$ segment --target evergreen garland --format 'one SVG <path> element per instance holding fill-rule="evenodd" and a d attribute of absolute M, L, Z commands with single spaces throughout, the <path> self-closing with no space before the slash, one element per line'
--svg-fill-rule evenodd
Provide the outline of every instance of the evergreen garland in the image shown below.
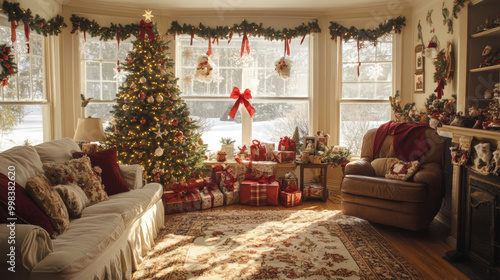
<path fill-rule="evenodd" d="M 435 70 L 434 77 L 434 82 L 437 83 L 441 80 L 443 80 L 445 86 L 447 83 L 446 75 L 446 71 L 448 64 L 445 54 L 445 50 L 443 48 L 437 55 L 437 56 L 434 61 Z"/>
<path fill-rule="evenodd" d="M 67 27 L 63 17 L 59 15 L 57 15 L 48 21 L 41 17 L 37 14 L 33 17 L 31 10 L 29 9 L 26 10 L 21 8 L 19 3 L 10 3 L 4 0 L 2 7 L 4 13 L 8 15 L 8 19 L 10 22 L 14 21 L 19 24 L 21 20 L 24 24 L 28 24 L 30 29 L 35 31 L 39 34 L 43 34 L 45 36 L 52 35 L 56 35 L 60 34 L 63 28 Z"/>
<path fill-rule="evenodd" d="M 286 28 L 280 30 L 276 30 L 270 27 L 264 28 L 262 23 L 259 24 L 255 23 L 249 23 L 244 19 L 242 23 L 231 26 L 206 27 L 201 23 L 197 26 L 184 24 L 181 26 L 177 21 L 173 21 L 167 33 L 175 35 L 183 34 L 187 34 L 205 39 L 230 39 L 235 32 L 240 35 L 245 33 L 255 37 L 263 37 L 267 40 L 279 40 L 290 39 L 298 37 L 303 37 L 311 33 L 319 33 L 321 30 L 318 24 L 318 20 L 315 20 L 306 24 L 304 23 L 292 29 Z"/>
<path fill-rule="evenodd" d="M 17 67 L 14 61 L 14 57 L 11 53 L 11 48 L 5 44 L 1 44 L 0 47 L 1 52 L 0 55 L 0 70 L 1 68 L 0 75 L 0 84 L 3 86 L 7 85 L 9 78 L 17 72 Z"/>
<path fill-rule="evenodd" d="M 70 19 L 72 23 L 72 29 L 71 33 L 76 33 L 78 30 L 93 37 L 100 37 L 100 40 L 106 41 L 109 40 L 117 39 L 117 34 L 119 34 L 120 40 L 124 40 L 128 39 L 132 35 L 136 36 L 139 34 L 140 28 L 138 24 L 128 24 L 124 26 L 120 24 L 116 24 L 112 23 L 110 27 L 103 27 L 98 24 L 95 20 L 90 20 L 86 18 L 77 16 L 74 13 Z"/>
<path fill-rule="evenodd" d="M 332 39 L 338 37 L 342 38 L 346 41 L 352 39 L 364 41 L 369 41 L 376 42 L 378 38 L 393 31 L 397 33 L 401 33 L 403 27 L 406 26 L 406 21 L 405 17 L 398 17 L 393 19 L 388 20 L 384 23 L 379 25 L 379 27 L 375 29 L 358 29 L 353 26 L 347 28 L 339 24 L 334 22 L 330 22 L 330 34 Z"/>
<path fill-rule="evenodd" d="M 470 0 L 454 0 L 453 12 L 453 16 L 457 19 L 458 19 L 458 14 L 465 5 Z"/>

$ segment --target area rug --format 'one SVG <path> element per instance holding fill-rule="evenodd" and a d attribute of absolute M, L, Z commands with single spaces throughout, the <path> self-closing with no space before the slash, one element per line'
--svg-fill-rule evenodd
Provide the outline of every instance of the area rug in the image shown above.
<path fill-rule="evenodd" d="M 420 273 L 408 264 L 398 251 L 394 248 L 366 221 L 345 215 L 338 211 L 287 210 L 283 211 L 239 211 L 220 211 L 185 213 L 168 217 L 164 228 L 156 239 L 156 244 L 146 256 L 139 268 L 133 275 L 133 279 L 300 279 L 425 279 Z"/>

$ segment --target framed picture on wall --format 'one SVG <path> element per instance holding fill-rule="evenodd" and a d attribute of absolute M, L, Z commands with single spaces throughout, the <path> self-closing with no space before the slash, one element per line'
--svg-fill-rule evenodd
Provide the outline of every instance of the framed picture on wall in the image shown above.
<path fill-rule="evenodd" d="M 423 93 L 424 91 L 424 72 L 420 72 L 415 74 L 414 83 L 414 92 L 417 93 Z"/>
<path fill-rule="evenodd" d="M 423 45 L 417 45 L 415 49 L 415 61 L 416 73 L 425 71 L 424 70 L 424 60 L 423 49 L 424 51 Z"/>

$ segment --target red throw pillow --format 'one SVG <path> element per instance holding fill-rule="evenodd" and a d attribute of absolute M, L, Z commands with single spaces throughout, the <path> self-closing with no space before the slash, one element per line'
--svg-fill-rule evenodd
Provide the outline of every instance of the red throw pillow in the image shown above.
<path fill-rule="evenodd" d="M 53 236 L 54 230 L 49 219 L 43 211 L 34 203 L 25 189 L 16 183 L 14 192 L 15 198 L 15 209 L 14 213 L 17 218 L 16 224 L 25 223 L 40 226 L 48 232 L 50 236 Z M 8 209 L 8 199 L 9 195 L 8 192 L 9 182 L 11 182 L 6 175 L 0 173 L 0 203 L 1 211 L 6 213 L 6 218 L 10 217 Z M 10 221 L 2 218 L 2 223 L 9 223 Z"/>
<path fill-rule="evenodd" d="M 80 158 L 86 155 L 90 158 L 93 167 L 98 166 L 102 169 L 102 182 L 105 187 L 105 190 L 108 195 L 112 195 L 120 193 L 130 191 L 125 181 L 122 177 L 119 170 L 119 166 L 117 156 L 117 150 L 115 146 L 106 150 L 91 153 L 77 152 L 73 153 L 73 158 Z"/>

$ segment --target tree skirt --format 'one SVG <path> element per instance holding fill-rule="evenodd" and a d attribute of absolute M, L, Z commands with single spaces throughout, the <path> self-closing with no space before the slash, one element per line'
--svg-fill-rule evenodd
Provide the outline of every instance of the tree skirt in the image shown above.
<path fill-rule="evenodd" d="M 286 211 L 222 211 L 185 213 L 175 215 L 168 220 L 156 240 L 156 244 L 146 256 L 139 268 L 133 275 L 133 279 L 364 279 L 423 279 L 422 275 L 414 269 L 367 221 L 344 215 L 339 211 L 284 210 Z"/>

